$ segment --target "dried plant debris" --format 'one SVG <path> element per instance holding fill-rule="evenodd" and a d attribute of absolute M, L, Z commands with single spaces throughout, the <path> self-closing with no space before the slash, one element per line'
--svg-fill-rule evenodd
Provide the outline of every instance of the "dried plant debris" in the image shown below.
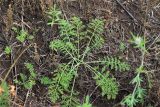
<path fill-rule="evenodd" d="M 159 90 L 160 70 L 159 61 L 160 57 L 159 50 L 159 40 L 160 16 L 159 12 L 160 6 L 159 0 L 150 0 L 146 1 L 142 0 L 76 0 L 8 0 L 0 0 L 0 43 L 1 47 L 0 52 L 0 107 L 26 106 L 45 107 L 117 107 L 121 106 L 134 107 L 160 107 Z"/>

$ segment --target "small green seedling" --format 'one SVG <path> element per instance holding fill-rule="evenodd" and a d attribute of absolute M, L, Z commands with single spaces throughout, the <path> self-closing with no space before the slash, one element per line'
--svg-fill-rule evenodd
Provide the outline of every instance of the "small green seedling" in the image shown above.
<path fill-rule="evenodd" d="M 119 47 L 120 51 L 124 52 L 123 51 L 127 48 L 126 47 L 125 43 L 121 42 L 120 41 L 120 46 Z"/>
<path fill-rule="evenodd" d="M 6 46 L 4 51 L 6 55 L 7 53 L 7 55 L 11 54 L 11 50 L 12 50 L 10 46 Z"/>
<path fill-rule="evenodd" d="M 23 43 L 26 39 L 28 34 L 26 31 L 22 30 L 19 32 L 19 35 L 17 35 L 16 39 L 21 42 Z"/>
<path fill-rule="evenodd" d="M 20 74 L 20 79 L 18 80 L 14 80 L 16 84 L 18 84 L 24 86 L 24 88 L 28 89 L 32 89 L 32 88 L 36 83 L 36 77 L 37 75 L 34 69 L 33 64 L 29 63 L 25 63 L 25 67 L 27 68 L 29 72 L 29 75 L 28 78 L 25 74 L 21 73 Z"/>
<path fill-rule="evenodd" d="M 33 36 L 28 34 L 28 32 L 23 29 L 19 31 L 16 27 L 13 27 L 12 30 L 17 33 L 16 39 L 22 43 L 26 40 L 31 40 L 35 37 Z"/>

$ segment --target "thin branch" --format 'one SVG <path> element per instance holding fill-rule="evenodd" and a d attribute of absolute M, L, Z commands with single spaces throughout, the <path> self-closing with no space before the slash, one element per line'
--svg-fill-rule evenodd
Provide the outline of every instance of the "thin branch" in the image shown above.
<path fill-rule="evenodd" d="M 116 1 L 123 9 L 133 20 L 135 23 L 138 23 L 137 19 L 127 10 L 126 9 L 123 5 L 119 0 L 116 0 Z"/>
<path fill-rule="evenodd" d="M 5 81 L 12 70 L 13 68 L 16 64 L 19 59 L 23 54 L 32 44 L 31 44 L 25 48 L 15 60 L 7 72 L 6 77 L 5 75 L 4 81 Z"/>

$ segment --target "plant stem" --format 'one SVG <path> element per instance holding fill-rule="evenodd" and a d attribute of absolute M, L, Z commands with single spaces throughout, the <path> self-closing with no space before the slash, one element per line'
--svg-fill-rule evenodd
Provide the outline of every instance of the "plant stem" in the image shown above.
<path fill-rule="evenodd" d="M 15 60 L 7 72 L 7 74 L 5 75 L 4 82 L 6 80 L 13 67 L 14 67 L 19 59 L 23 54 L 26 50 L 32 46 L 32 44 L 31 44 L 25 48 L 19 55 Z"/>

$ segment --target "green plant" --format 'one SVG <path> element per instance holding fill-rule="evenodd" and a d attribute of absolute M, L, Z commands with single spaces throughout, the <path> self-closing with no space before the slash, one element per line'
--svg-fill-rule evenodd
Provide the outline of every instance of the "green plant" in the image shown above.
<path fill-rule="evenodd" d="M 140 50 L 143 54 L 144 52 L 145 54 L 146 48 L 145 46 L 146 42 L 145 38 L 143 38 L 138 35 L 136 37 L 132 32 L 131 34 L 133 39 L 129 41 L 134 44 L 135 44 L 135 48 L 141 49 Z"/>
<path fill-rule="evenodd" d="M 102 96 L 107 95 L 107 99 L 115 99 L 117 94 L 118 94 L 118 85 L 115 78 L 113 77 L 109 77 L 109 72 L 103 74 L 97 73 L 99 74 L 95 76 L 94 79 L 96 80 L 96 84 L 101 88 L 102 92 Z"/>
<path fill-rule="evenodd" d="M 56 77 L 52 79 L 52 84 L 53 85 L 49 86 L 49 93 L 51 100 L 51 101 L 55 103 L 58 99 L 59 98 L 59 94 L 63 94 L 64 89 L 65 91 L 69 91 L 69 88 L 68 90 L 70 83 L 71 79 L 72 81 L 73 75 L 73 71 L 70 71 L 70 69 L 68 65 L 60 65 L 58 69 L 57 68 L 57 72 L 56 70 L 54 76 Z M 58 87 L 58 91 L 57 89 Z"/>
<path fill-rule="evenodd" d="M 29 39 L 27 40 L 32 40 L 34 37 L 33 36 L 28 34 L 28 32 L 23 29 L 21 30 L 16 29 L 18 28 L 13 27 L 12 30 L 17 33 L 16 39 L 22 43 L 26 40 Z"/>
<path fill-rule="evenodd" d="M 119 47 L 120 51 L 124 52 L 123 51 L 127 48 L 126 47 L 125 43 L 121 42 L 120 43 Z"/>
<path fill-rule="evenodd" d="M 19 32 L 19 35 L 17 35 L 16 39 L 23 43 L 26 39 L 28 34 L 26 31 L 22 30 Z"/>
<path fill-rule="evenodd" d="M 121 60 L 116 57 L 111 57 L 113 56 L 109 57 L 108 56 L 100 60 L 101 64 L 106 65 L 108 68 L 109 66 L 111 70 L 115 70 L 118 71 L 116 70 L 122 71 L 126 71 L 130 70 L 130 65 L 129 65 L 125 62 L 119 61 Z"/>
<path fill-rule="evenodd" d="M 67 20 L 63 19 L 56 8 L 55 6 L 49 13 L 50 19 L 48 24 L 52 26 L 54 26 L 54 24 L 58 25 L 60 37 L 51 41 L 49 46 L 52 51 L 53 49 L 53 52 L 60 53 L 66 61 L 60 63 L 55 71 L 52 79 L 52 83 L 49 86 L 48 94 L 50 98 L 53 103 L 58 102 L 60 102 L 62 106 L 67 107 L 72 107 L 78 103 L 78 99 L 76 98 L 77 92 L 75 92 L 74 88 L 76 77 L 78 76 L 78 72 L 81 67 L 85 66 L 87 70 L 86 69 L 86 73 L 88 70 L 94 75 L 93 78 L 101 89 L 102 91 L 102 95 L 104 96 L 106 95 L 108 99 L 115 99 L 117 94 L 118 94 L 118 84 L 115 79 L 115 78 L 110 76 L 106 71 L 107 68 L 110 68 L 116 70 L 122 71 L 129 70 L 129 65 L 126 63 L 122 62 L 117 58 L 109 57 L 102 59 L 98 59 L 94 61 L 88 61 L 88 59 L 92 53 L 94 51 L 99 49 L 103 46 L 105 41 L 103 37 L 104 25 L 104 20 L 100 19 L 93 19 L 89 24 L 85 26 L 81 20 L 77 17 L 72 17 L 71 19 Z M 98 64 L 105 67 L 103 67 L 103 72 L 99 72 L 99 69 L 95 69 L 95 66 Z M 57 12 L 58 16 L 56 17 L 52 14 Z M 75 100 L 77 101 L 73 101 L 73 99 Z"/>
<path fill-rule="evenodd" d="M 49 84 L 49 89 L 48 93 L 51 100 L 51 101 L 55 103 L 58 99 L 63 99 L 61 103 L 62 106 L 70 103 L 70 107 L 72 105 L 77 105 L 74 103 L 78 103 L 76 102 L 71 100 L 77 100 L 78 102 L 78 99 L 77 99 L 72 96 L 68 96 L 67 93 L 69 93 L 70 93 L 70 89 L 71 90 L 69 86 L 70 86 L 72 80 L 75 72 L 73 68 L 70 68 L 70 66 L 65 64 L 61 64 L 55 72 L 54 77 L 53 76 L 52 81 L 50 85 Z M 76 93 L 72 91 L 72 94 L 75 94 L 76 96 Z M 65 93 L 67 94 L 65 95 L 64 95 Z M 62 96 L 61 98 L 59 97 Z"/>
<path fill-rule="evenodd" d="M 85 102 L 81 105 L 76 107 L 92 107 L 92 103 L 91 105 L 89 101 L 89 96 L 87 95 L 85 99 Z"/>
<path fill-rule="evenodd" d="M 56 23 L 56 22 L 60 20 L 61 12 L 62 11 L 58 10 L 58 9 L 55 4 L 54 7 L 50 9 L 47 13 L 49 18 L 48 25 L 52 25 L 51 26 Z"/>
<path fill-rule="evenodd" d="M 36 73 L 34 69 L 33 64 L 29 63 L 25 63 L 25 67 L 28 69 L 29 73 L 29 77 L 28 78 L 25 74 L 21 73 L 20 74 L 20 79 L 19 80 L 15 80 L 15 84 L 16 83 L 20 85 L 22 85 L 27 89 L 32 89 L 32 87 L 36 84 L 36 80 L 35 82 L 37 74 Z"/>
<path fill-rule="evenodd" d="M 52 80 L 49 78 L 45 76 L 41 77 L 40 80 L 41 84 L 48 85 L 52 83 Z"/>
<path fill-rule="evenodd" d="M 141 83 L 143 82 L 143 78 L 141 76 L 142 73 L 145 73 L 144 66 L 144 56 L 146 52 L 146 48 L 145 46 L 146 42 L 145 39 L 139 36 L 137 36 L 133 35 L 133 33 L 131 33 L 132 35 L 133 37 L 134 38 L 130 41 L 136 45 L 135 48 L 137 48 L 141 51 L 142 55 L 141 64 L 136 70 L 136 75 L 131 82 L 131 84 L 135 84 L 135 86 L 133 92 L 125 97 L 122 101 L 122 104 L 126 104 L 127 106 L 132 107 L 137 105 L 137 103 L 139 103 L 143 102 L 144 98 L 146 94 L 146 90 L 142 88 Z"/>
<path fill-rule="evenodd" d="M 0 85 L 0 107 L 9 107 L 10 94 L 9 93 L 9 88 L 8 84 L 4 81 L 2 81 Z"/>
<path fill-rule="evenodd" d="M 5 53 L 5 54 L 9 55 L 10 54 L 12 49 L 11 48 L 10 46 L 6 46 L 4 51 Z"/>
<path fill-rule="evenodd" d="M 61 107 L 75 107 L 81 103 L 78 102 L 80 102 L 78 98 L 77 99 L 77 94 L 79 93 L 72 92 L 72 96 L 70 95 L 62 95 L 61 100 Z"/>

